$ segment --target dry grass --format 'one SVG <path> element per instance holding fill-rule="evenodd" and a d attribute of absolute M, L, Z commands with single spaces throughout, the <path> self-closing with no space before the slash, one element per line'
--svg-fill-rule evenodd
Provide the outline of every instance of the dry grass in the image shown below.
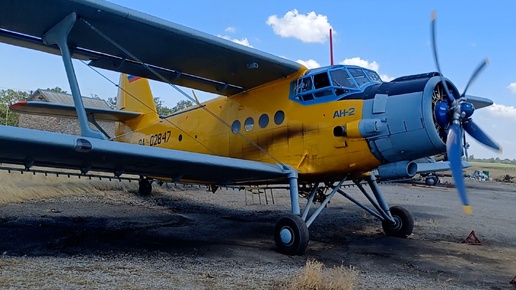
<path fill-rule="evenodd" d="M 137 182 L 120 181 L 98 180 L 90 180 L 86 178 L 70 177 L 61 175 L 58 177 L 54 175 L 45 176 L 44 174 L 38 174 L 34 175 L 28 172 L 23 173 L 15 172 L 9 173 L 6 171 L 0 171 L 0 204 L 15 202 L 20 202 L 34 200 L 40 200 L 64 196 L 74 196 L 88 194 L 102 194 L 102 192 L 111 190 L 136 192 L 138 188 Z"/>
<path fill-rule="evenodd" d="M 306 263 L 305 268 L 297 275 L 294 278 L 290 283 L 286 283 L 282 288 L 294 290 L 306 290 L 310 289 L 325 290 L 343 290 L 354 289 L 358 275 L 354 268 L 341 266 L 328 269 L 320 262 L 312 260 L 308 260 Z"/>

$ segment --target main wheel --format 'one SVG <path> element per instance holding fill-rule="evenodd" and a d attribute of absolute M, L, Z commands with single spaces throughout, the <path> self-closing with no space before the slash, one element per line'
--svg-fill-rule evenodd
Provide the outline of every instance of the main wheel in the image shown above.
<path fill-rule="evenodd" d="M 425 181 L 426 185 L 431 186 L 435 186 L 438 182 L 437 177 L 433 176 L 429 177 L 426 177 Z"/>
<path fill-rule="evenodd" d="M 299 216 L 295 215 L 289 215 L 280 218 L 277 222 L 274 229 L 274 234 L 275 242 L 277 247 L 280 252 L 289 255 L 302 255 L 305 251 L 307 247 L 309 239 L 309 234 L 308 229 L 304 221 Z"/>
<path fill-rule="evenodd" d="M 395 222 L 394 224 L 388 220 L 383 220 L 382 225 L 383 229 L 386 235 L 395 237 L 404 238 L 408 237 L 412 233 L 413 229 L 414 221 L 411 215 L 405 208 L 398 206 L 394 206 L 390 208 L 391 214 Z"/>
<path fill-rule="evenodd" d="M 148 179 L 144 178 L 139 180 L 139 194 L 146 196 L 151 194 L 152 190 L 152 182 Z"/>

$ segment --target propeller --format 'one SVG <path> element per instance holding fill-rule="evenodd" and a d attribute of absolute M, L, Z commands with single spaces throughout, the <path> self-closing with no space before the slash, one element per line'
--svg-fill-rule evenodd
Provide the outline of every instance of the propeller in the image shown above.
<path fill-rule="evenodd" d="M 464 131 L 481 143 L 495 150 L 501 152 L 501 147 L 487 136 L 473 121 L 471 117 L 475 110 L 474 105 L 467 101 L 466 92 L 470 85 L 478 76 L 488 63 L 487 59 L 483 60 L 474 71 L 469 80 L 462 94 L 456 98 L 453 96 L 453 92 L 449 90 L 445 79 L 441 71 L 438 58 L 436 39 L 436 12 L 432 11 L 431 26 L 432 46 L 435 63 L 441 79 L 441 83 L 445 91 L 446 99 L 436 104 L 434 113 L 439 124 L 443 128 L 448 128 L 446 143 L 447 154 L 455 184 L 464 207 L 464 211 L 468 214 L 472 214 L 472 209 L 469 203 L 464 182 L 464 178 L 462 172 L 462 164 L 463 146 L 466 152 L 467 143 L 465 139 Z"/>

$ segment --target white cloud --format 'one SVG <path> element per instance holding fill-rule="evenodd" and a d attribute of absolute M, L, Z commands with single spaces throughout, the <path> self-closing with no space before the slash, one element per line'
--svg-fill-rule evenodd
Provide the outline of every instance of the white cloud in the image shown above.
<path fill-rule="evenodd" d="M 236 28 L 234 27 L 227 27 L 225 30 L 225 32 L 230 33 L 234 33 L 236 32 Z"/>
<path fill-rule="evenodd" d="M 309 69 L 316 68 L 320 67 L 321 65 L 316 61 L 312 59 L 308 59 L 310 60 L 297 60 L 296 62 L 301 64 L 305 66 L 305 67 Z"/>
<path fill-rule="evenodd" d="M 486 111 L 491 118 L 500 119 L 507 119 L 516 120 L 516 108 L 513 106 L 507 106 L 499 104 L 494 104 L 486 108 Z"/>
<path fill-rule="evenodd" d="M 329 36 L 329 29 L 333 27 L 328 22 L 327 16 L 321 14 L 317 14 L 313 11 L 306 14 L 299 14 L 298 9 L 293 9 L 295 10 L 288 11 L 283 17 L 279 18 L 275 15 L 269 16 L 266 22 L 268 25 L 272 26 L 274 33 L 283 37 L 287 38 L 291 37 L 296 38 L 304 42 L 313 42 L 324 43 Z"/>
<path fill-rule="evenodd" d="M 340 64 L 349 65 L 354 65 L 370 69 L 375 71 L 378 72 L 380 65 L 375 61 L 370 62 L 367 60 L 362 59 L 359 57 L 353 57 L 355 58 L 351 58 L 343 60 Z M 382 80 L 387 82 L 393 80 L 394 78 L 385 74 L 380 74 L 380 76 Z"/>
<path fill-rule="evenodd" d="M 370 62 L 366 60 L 364 60 L 359 57 L 353 57 L 355 58 L 351 58 L 343 60 L 340 64 L 349 65 L 355 65 L 370 69 L 375 70 L 373 71 L 378 71 L 379 67 L 379 65 L 376 61 Z"/>
<path fill-rule="evenodd" d="M 516 82 L 512 82 L 514 83 L 510 83 L 507 87 L 510 91 L 512 94 L 516 94 Z"/>
<path fill-rule="evenodd" d="M 250 44 L 247 38 L 238 39 L 234 39 L 228 36 L 218 35 L 217 36 L 224 39 L 229 40 L 236 43 L 252 48 L 254 46 L 250 45 Z"/>

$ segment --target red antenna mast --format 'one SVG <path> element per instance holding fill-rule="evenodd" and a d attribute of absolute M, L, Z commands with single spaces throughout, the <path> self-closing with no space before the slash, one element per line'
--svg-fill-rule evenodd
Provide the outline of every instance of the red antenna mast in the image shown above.
<path fill-rule="evenodd" d="M 333 55 L 333 47 L 332 34 L 332 30 L 330 27 L 329 31 L 330 47 L 330 63 L 333 67 L 334 64 Z"/>

